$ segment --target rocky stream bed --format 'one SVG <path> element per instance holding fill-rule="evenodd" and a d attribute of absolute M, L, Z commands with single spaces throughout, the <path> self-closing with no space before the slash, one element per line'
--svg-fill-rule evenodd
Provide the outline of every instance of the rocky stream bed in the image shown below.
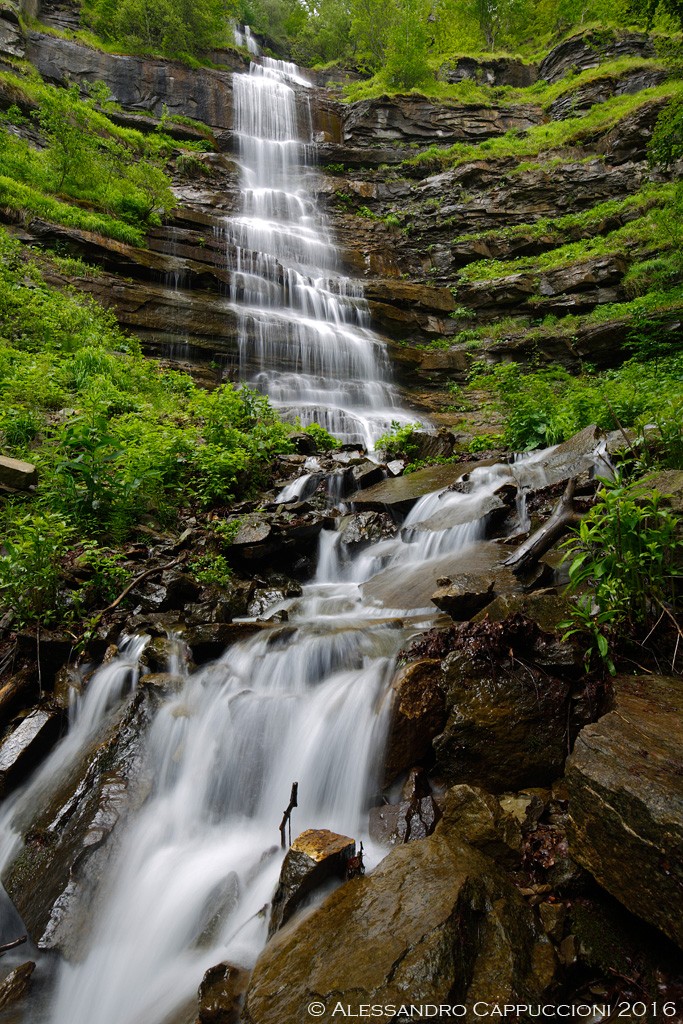
<path fill-rule="evenodd" d="M 610 366 L 621 358 L 623 323 L 610 318 L 537 343 L 516 328 L 542 294 L 547 312 L 585 311 L 623 297 L 628 262 L 617 254 L 484 282 L 459 280 L 457 271 L 475 260 L 541 253 L 558 243 L 525 226 L 635 192 L 649 173 L 645 149 L 662 102 L 647 99 L 621 122 L 585 138 L 580 149 L 516 168 L 514 159 L 477 160 L 437 174 L 400 163 L 430 143 L 481 140 L 561 120 L 613 95 L 636 94 L 662 81 L 649 36 L 624 32 L 607 40 L 583 34 L 558 46 L 539 66 L 508 59 L 456 61 L 444 74 L 524 87 L 540 79 L 551 83 L 619 56 L 642 58 L 645 66 L 553 103 L 441 104 L 413 95 L 343 104 L 324 74 L 306 94 L 320 171 L 314 197 L 337 244 L 341 271 L 361 281 L 364 300 L 340 287 L 330 295 L 367 313 L 384 346 L 376 378 L 399 412 L 431 421 L 414 439 L 422 469 L 405 474 L 405 459 L 381 461 L 357 437 L 326 453 L 306 434 L 293 435 L 296 451 L 273 462 L 268 488 L 249 501 L 186 517 L 175 533 L 149 524 L 124 549 L 133 586 L 106 610 L 92 604 L 90 631 L 16 629 L 9 619 L 0 623 L 0 876 L 7 895 L 1 909 L 0 1022 L 13 1024 L 295 1024 L 317 1003 L 329 1017 L 338 1004 L 357 1016 L 365 1005 L 443 1005 L 474 1021 L 474 1004 L 565 1005 L 584 1020 L 616 1019 L 683 1020 L 683 760 L 683 682 L 662 663 L 608 679 L 586 673 L 581 645 L 564 637 L 568 606 L 560 538 L 519 567 L 513 556 L 550 518 L 570 486 L 572 514 L 578 518 L 594 504 L 597 480 L 619 462 L 629 437 L 590 427 L 558 447 L 522 457 L 501 451 L 461 456 L 446 384 L 463 379 L 474 357 L 465 344 L 430 349 L 433 339 L 452 338 L 463 323 L 512 319 L 508 338 L 484 343 L 486 358 Z M 247 68 L 235 51 L 216 54 L 214 68 L 190 69 L 176 62 L 109 54 L 37 29 L 23 32 L 13 3 L 0 9 L 0 49 L 5 58 L 27 57 L 48 81 L 104 81 L 120 105 L 119 121 L 153 131 L 164 109 L 202 121 L 215 144 L 200 177 L 176 173 L 177 210 L 142 248 L 2 210 L 18 239 L 37 247 L 61 246 L 101 268 L 97 276 L 70 277 L 48 267 L 48 280 L 92 293 L 155 353 L 209 385 L 263 373 L 263 333 L 230 292 L 245 190 L 236 165 L 245 145 L 234 117 L 233 75 Z M 223 586 L 200 584 L 189 565 L 210 548 L 211 519 L 232 523 L 226 553 L 233 575 Z M 39 486 L 32 467 L 0 459 L 0 484 L 9 491 Z M 646 480 L 681 515 L 683 474 L 669 470 Z M 520 232 L 451 243 L 454 219 L 460 235 L 520 225 Z M 68 10 L 46 4 L 46 26 L 68 27 Z M 385 219 L 401 206 L 409 232 Z M 680 330 L 680 311 L 670 310 L 663 329 Z M 292 355 L 277 368 L 285 376 L 301 369 Z M 65 587 L 83 583 L 74 564 Z M 363 430 L 378 411 L 362 407 Z M 178 139 L 199 130 L 175 124 Z M 359 312 L 353 330 L 369 331 Z"/>

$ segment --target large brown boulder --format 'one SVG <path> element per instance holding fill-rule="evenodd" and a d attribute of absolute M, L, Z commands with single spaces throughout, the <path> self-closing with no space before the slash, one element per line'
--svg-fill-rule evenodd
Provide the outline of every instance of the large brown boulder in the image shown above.
<path fill-rule="evenodd" d="M 570 684 L 562 675 L 566 665 L 566 656 L 561 645 L 550 635 L 542 633 L 534 623 L 519 616 L 500 623 L 483 622 L 467 627 L 472 635 L 463 634 L 455 651 L 442 662 L 442 683 L 449 718 L 442 733 L 434 742 L 438 767 L 448 783 L 480 785 L 497 792 L 547 783 L 560 774 L 567 753 L 570 704 Z"/>
<path fill-rule="evenodd" d="M 569 791 L 569 832 L 571 853 L 618 901 L 683 946 L 683 680 L 658 676 L 622 677 L 615 680 L 612 710 L 595 723 L 581 730 L 567 765 L 567 783 Z"/>
<path fill-rule="evenodd" d="M 360 1016 L 360 1005 L 472 1004 L 475 999 L 509 1003 L 539 998 L 552 980 L 555 960 L 547 939 L 540 934 L 531 913 L 507 878 L 486 858 L 440 827 L 430 838 L 395 848 L 371 875 L 355 879 L 333 892 L 314 913 L 274 936 L 258 959 L 244 1005 L 242 1024 L 269 1024 L 307 1019 L 307 1008 L 318 1003 L 313 1012 L 330 1015 L 340 1003 L 350 1014 Z"/>
<path fill-rule="evenodd" d="M 384 780 L 386 786 L 412 766 L 432 756 L 432 741 L 442 731 L 447 717 L 441 681 L 441 665 L 438 658 L 423 658 L 409 663 L 398 670 L 392 682 L 393 703 L 385 755 Z"/>

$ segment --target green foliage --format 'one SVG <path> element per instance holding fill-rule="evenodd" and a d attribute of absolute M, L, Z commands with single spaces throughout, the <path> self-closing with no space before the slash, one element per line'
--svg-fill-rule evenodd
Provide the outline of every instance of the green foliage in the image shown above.
<path fill-rule="evenodd" d="M 566 559 L 572 560 L 569 569 L 570 590 L 578 594 L 566 635 L 582 634 L 589 638 L 586 656 L 587 668 L 597 655 L 614 674 L 614 651 L 625 642 L 649 640 L 663 621 L 675 616 L 680 607 L 680 580 L 683 575 L 681 559 L 683 543 L 677 531 L 677 520 L 657 492 L 647 493 L 637 487 L 626 487 L 619 480 L 614 484 L 607 484 L 599 491 L 599 501 L 579 525 L 578 532 L 565 543 Z"/>
<path fill-rule="evenodd" d="M 418 447 L 413 438 L 414 432 L 422 427 L 418 422 L 402 425 L 397 421 L 392 421 L 391 430 L 378 438 L 375 446 L 377 451 L 381 451 L 387 459 L 403 457 L 409 460 L 417 453 Z"/>
<path fill-rule="evenodd" d="M 4 607 L 12 611 L 20 624 L 36 622 L 48 624 L 56 617 L 61 561 L 66 553 L 68 541 L 72 531 L 70 524 L 58 513 L 46 511 L 40 513 L 20 511 L 11 507 L 5 514 L 3 545 L 4 554 L 0 557 L 0 601 Z"/>
<path fill-rule="evenodd" d="M 122 44 L 133 51 L 159 53 L 175 56 L 193 55 L 228 42 L 228 26 L 226 6 L 223 0 L 121 0 L 117 3 L 107 0 L 82 0 L 83 18 L 105 41 Z"/>
<path fill-rule="evenodd" d="M 203 584 L 224 587 L 229 586 L 232 576 L 232 569 L 223 555 L 217 554 L 208 554 L 198 558 L 191 562 L 189 568 L 198 582 Z"/>
<path fill-rule="evenodd" d="M 649 159 L 652 164 L 668 167 L 683 157 L 683 92 L 674 97 L 659 116 L 648 150 Z"/>
<path fill-rule="evenodd" d="M 2 74 L 4 88 L 27 91 L 29 102 L 38 105 L 34 115 L 47 146 L 39 149 L 0 126 L 0 204 L 57 223 L 93 231 L 136 245 L 143 244 L 145 226 L 159 222 L 177 204 L 164 168 L 174 143 L 162 134 L 146 136 L 139 132 L 114 125 L 96 106 L 96 98 L 81 99 L 77 85 L 61 89 L 25 80 L 11 74 Z"/>
<path fill-rule="evenodd" d="M 505 445 L 517 451 L 559 443 L 593 422 L 606 430 L 638 426 L 658 416 L 667 403 L 683 400 L 683 356 L 670 354 L 645 363 L 633 358 L 618 369 L 597 373 L 586 371 L 577 377 L 559 367 L 527 372 L 514 363 L 477 367 L 471 382 L 474 387 L 487 389 L 494 395 L 494 405 L 505 416 L 504 437 Z"/>
<path fill-rule="evenodd" d="M 310 423 L 303 431 L 314 439 L 318 451 L 330 451 L 339 447 L 341 442 L 323 427 L 316 423 Z"/>
<path fill-rule="evenodd" d="M 276 453 L 291 451 L 290 427 L 280 421 L 263 395 L 227 384 L 210 393 L 199 389 L 185 374 L 163 371 L 155 362 L 140 356 L 137 343 L 121 334 L 112 315 L 85 296 L 47 287 L 33 260 L 0 229 L 0 439 L 6 451 L 23 453 L 38 465 L 40 477 L 36 508 L 76 527 L 82 537 L 124 539 L 144 517 L 153 516 L 155 522 L 173 523 L 180 507 L 210 507 L 250 493 L 262 482 Z M 12 536 L 12 514 L 23 515 L 21 505 L 12 505 L 6 527 Z"/>
<path fill-rule="evenodd" d="M 107 605 L 114 601 L 131 580 L 131 572 L 121 565 L 122 555 L 111 548 L 101 546 L 95 541 L 85 541 L 82 546 L 82 552 L 76 560 L 76 566 L 87 571 L 89 578 L 82 596 L 86 596 L 97 605 Z"/>

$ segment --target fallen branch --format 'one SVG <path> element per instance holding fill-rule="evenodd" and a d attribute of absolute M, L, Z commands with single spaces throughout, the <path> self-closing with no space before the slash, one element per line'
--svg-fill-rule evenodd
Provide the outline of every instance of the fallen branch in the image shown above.
<path fill-rule="evenodd" d="M 294 782 L 292 786 L 289 804 L 283 813 L 283 817 L 279 829 L 281 836 L 281 846 L 284 850 L 286 846 L 285 835 L 285 828 L 289 825 L 288 832 L 289 845 L 291 846 L 291 814 L 293 809 L 298 806 L 297 797 L 298 799 L 298 782 Z"/>
<path fill-rule="evenodd" d="M 175 567 L 183 559 L 177 558 L 172 562 L 162 566 L 157 566 L 147 570 L 130 582 L 111 604 L 101 611 L 90 621 L 89 626 L 91 632 L 96 627 L 104 616 L 115 609 L 135 587 L 146 580 L 158 574 Z"/>
<path fill-rule="evenodd" d="M 555 543 L 560 536 L 571 526 L 579 522 L 581 517 L 574 508 L 574 495 L 577 481 L 573 477 L 568 483 L 560 500 L 556 505 L 547 521 L 524 542 L 503 564 L 511 569 L 517 574 L 523 574 L 536 565 L 540 559 Z"/>
<path fill-rule="evenodd" d="M 19 938 L 3 945 L 0 945 L 0 956 L 9 951 L 27 942 L 27 935 L 24 935 Z"/>

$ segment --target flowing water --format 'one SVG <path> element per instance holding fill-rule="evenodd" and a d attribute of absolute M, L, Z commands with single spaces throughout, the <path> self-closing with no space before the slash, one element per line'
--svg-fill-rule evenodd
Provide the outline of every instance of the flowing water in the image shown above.
<path fill-rule="evenodd" d="M 522 485 L 521 468 L 507 465 L 472 474 L 468 493 L 441 491 L 419 501 L 396 538 L 374 544 L 354 559 L 332 532 L 321 536 L 318 573 L 301 598 L 285 602 L 290 620 L 231 648 L 218 662 L 187 675 L 180 657 L 171 669 L 182 677 L 177 690 L 165 696 L 142 741 L 144 766 L 130 819 L 117 837 L 117 849 L 99 892 L 93 894 L 93 915 L 82 962 L 61 964 L 46 1019 L 54 1024 L 176 1024 L 194 998 L 204 970 L 222 961 L 252 965 L 266 938 L 268 911 L 281 863 L 278 827 L 293 781 L 299 782 L 299 805 L 293 816 L 293 829 L 328 828 L 364 840 L 372 858 L 377 856 L 365 833 L 368 805 L 379 790 L 379 761 L 388 720 L 390 684 L 397 652 L 413 633 L 434 621 L 434 608 L 389 607 L 364 593 L 364 584 L 386 570 L 424 573 L 445 559 L 455 568 L 462 553 L 481 539 L 485 528 L 480 514 L 494 490 L 511 475 Z M 244 210 L 228 227 L 239 247 L 233 299 L 241 315 L 244 373 L 280 405 L 355 441 L 371 442 L 398 414 L 382 347 L 367 327 L 365 307 L 355 288 L 335 271 L 335 254 L 306 191 L 305 138 L 306 83 L 293 65 L 265 60 L 235 78 L 236 121 L 244 184 Z M 137 662 L 146 639 L 134 638 L 117 659 L 97 672 L 75 705 L 71 730 L 32 781 L 5 807 L 1 861 L 16 855 L 19 832 L 74 766 L 78 753 L 103 729 L 138 682 Z M 316 476 L 314 467 L 294 491 L 300 495 Z"/>
<path fill-rule="evenodd" d="M 315 198 L 314 146 L 312 141 L 311 84 L 294 64 L 263 57 L 250 65 L 250 73 L 234 75 L 234 126 L 241 174 L 242 210 L 226 222 L 227 238 L 235 253 L 230 297 L 239 318 L 239 377 L 267 395 L 286 417 L 298 417 L 303 427 L 315 421 L 346 441 L 363 443 L 367 448 L 396 421 L 407 422 L 412 418 L 399 407 L 383 342 L 370 330 L 368 310 L 359 284 L 340 273 L 338 253 L 319 214 Z M 256 41 L 250 35 L 252 53 Z"/>

